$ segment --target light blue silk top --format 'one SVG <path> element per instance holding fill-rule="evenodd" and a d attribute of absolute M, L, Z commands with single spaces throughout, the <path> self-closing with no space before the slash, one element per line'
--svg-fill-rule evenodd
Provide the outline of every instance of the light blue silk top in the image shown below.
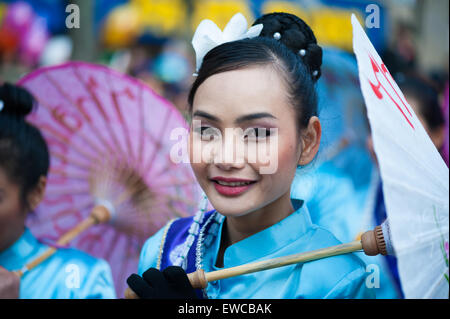
<path fill-rule="evenodd" d="M 374 298 L 373 291 L 365 286 L 366 275 L 364 263 L 354 254 L 346 254 L 300 264 L 296 264 L 235 277 L 209 283 L 205 291 L 208 298 L 227 299 L 248 299 L 252 298 L 271 299 L 318 298 Z M 291 200 L 296 211 L 284 219 L 268 228 L 238 242 L 228 247 L 224 254 L 224 267 L 228 268 L 244 264 L 341 244 L 329 231 L 312 224 L 307 208 L 301 201 Z M 140 275 L 151 267 L 156 267 L 161 240 L 163 236 L 163 228 L 146 241 L 141 253 L 138 271 Z M 203 261 L 203 269 L 207 272 L 222 269 L 215 266 L 220 244 L 223 221 L 212 245 L 205 251 Z"/>
<path fill-rule="evenodd" d="M 75 299 L 98 298 L 116 298 L 111 272 L 109 265 L 106 261 L 98 259 L 78 250 L 61 248 L 57 250 L 54 255 L 22 276 L 20 286 L 20 299 Z M 28 263 L 44 252 L 49 247 L 38 241 L 32 234 L 29 229 L 26 228 L 22 236 L 10 247 L 4 251 L 0 252 L 0 265 L 10 271 L 20 270 Z"/>

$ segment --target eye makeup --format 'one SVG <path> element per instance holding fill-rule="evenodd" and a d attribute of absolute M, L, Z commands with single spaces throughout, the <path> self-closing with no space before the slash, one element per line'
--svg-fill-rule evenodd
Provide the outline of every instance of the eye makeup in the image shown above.
<path fill-rule="evenodd" d="M 271 132 L 271 129 L 268 129 L 264 127 L 249 127 L 244 130 L 243 138 L 248 140 L 251 141 L 263 141 L 270 137 L 273 132 Z"/>
<path fill-rule="evenodd" d="M 277 118 L 271 114 L 266 112 L 261 112 L 259 113 L 255 113 L 243 115 L 235 119 L 234 123 L 237 125 L 241 125 L 242 123 L 249 122 L 256 120 L 264 119 L 265 118 L 274 119 L 276 120 Z M 193 114 L 192 118 L 198 117 L 213 121 L 214 122 L 220 123 L 222 121 L 218 117 L 201 110 L 196 110 Z"/>
<path fill-rule="evenodd" d="M 276 119 L 276 117 L 269 113 L 265 112 L 260 112 L 262 113 L 254 113 L 238 117 L 235 121 L 236 124 L 240 124 L 246 122 L 250 122 L 256 120 L 267 118 L 274 119 Z"/>
<path fill-rule="evenodd" d="M 278 119 L 269 113 L 265 112 L 261 112 L 259 113 L 253 113 L 240 116 L 234 121 L 234 125 L 229 128 L 232 129 L 241 129 L 240 137 L 245 140 L 248 141 L 262 142 L 274 135 L 277 129 L 278 129 L 274 122 Z M 200 135 L 202 140 L 209 141 L 216 136 L 222 134 L 228 128 L 217 128 L 217 124 L 222 122 L 220 118 L 201 110 L 198 110 L 193 113 L 193 118 L 197 117 L 202 119 L 193 120 L 197 122 L 194 128 L 194 132 Z M 209 124 L 210 121 L 215 122 L 215 124 Z"/>
<path fill-rule="evenodd" d="M 219 118 L 206 112 L 199 110 L 198 110 L 194 112 L 192 118 L 198 117 L 202 118 L 216 122 L 221 122 Z"/>
<path fill-rule="evenodd" d="M 193 129 L 194 133 L 198 134 L 199 135 L 201 140 L 204 141 L 211 141 L 215 139 L 217 137 L 221 135 L 221 133 L 219 129 L 206 125 L 201 125 L 199 126 L 195 126 Z"/>

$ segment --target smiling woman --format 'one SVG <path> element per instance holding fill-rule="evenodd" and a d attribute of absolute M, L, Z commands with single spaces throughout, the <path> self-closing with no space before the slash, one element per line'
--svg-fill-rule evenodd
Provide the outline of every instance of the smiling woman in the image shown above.
<path fill-rule="evenodd" d="M 297 131 L 295 111 L 287 100 L 283 81 L 271 67 L 248 67 L 247 68 L 219 73 L 208 78 L 197 90 L 193 110 L 193 119 L 201 119 L 202 126 L 213 127 L 224 134 L 223 141 L 203 143 L 213 143 L 212 159 L 199 163 L 191 162 L 197 179 L 213 205 L 223 215 L 232 217 L 250 218 L 254 221 L 248 224 L 255 228 L 260 224 L 261 230 L 277 222 L 294 211 L 289 200 L 289 188 L 297 166 L 306 163 L 305 157 L 312 154 L 314 146 L 319 145 L 320 127 L 318 133 L 312 128 L 312 135 L 319 138 L 309 140 L 302 144 L 297 138 Z M 277 145 L 276 148 L 268 146 L 267 150 L 274 149 L 278 151 L 269 154 L 269 162 L 276 163 L 278 167 L 273 174 L 260 174 L 261 168 L 267 165 L 260 163 L 257 155 L 255 164 L 245 159 L 232 158 L 225 155 L 236 153 L 236 149 L 252 149 L 249 144 L 254 144 L 259 148 L 263 145 Z M 252 140 L 236 137 L 230 128 L 237 128 L 245 132 L 248 128 L 265 129 L 276 129 L 277 134 Z M 235 185 L 220 185 L 219 180 L 226 181 L 250 180 L 252 184 L 247 186 Z M 191 129 L 191 145 L 202 145 L 194 141 L 201 138 L 201 136 Z M 219 121 L 197 115 L 198 110 L 215 116 Z M 219 153 L 225 154 L 224 159 L 216 158 Z M 190 154 L 201 151 L 191 148 Z M 254 116 L 258 114 L 269 114 L 267 116 Z M 207 67 L 207 59 L 203 64 Z M 301 151 L 304 144 L 306 150 Z M 272 211 L 280 211 L 273 215 Z M 246 121 L 240 121 L 243 117 Z"/>
<path fill-rule="evenodd" d="M 314 86 L 320 75 L 322 52 L 311 29 L 298 17 L 285 13 L 266 14 L 254 22 L 254 26 L 263 25 L 258 37 L 244 38 L 237 34 L 236 40 L 223 43 L 206 52 L 188 98 L 192 120 L 189 141 L 191 164 L 197 179 L 215 210 L 206 213 L 200 212 L 194 217 L 174 220 L 147 241 L 142 250 L 139 271 L 142 276 L 133 275 L 127 280 L 130 286 L 140 297 L 157 298 L 187 298 L 193 296 L 193 290 L 185 274 L 201 268 L 207 272 L 280 256 L 331 246 L 339 243 L 331 233 L 312 224 L 304 202 L 290 199 L 290 188 L 298 165 L 308 165 L 317 154 L 320 145 L 321 127 L 317 114 L 317 94 Z M 196 291 L 198 297 L 219 298 L 372 298 L 372 293 L 365 285 L 365 266 L 355 255 L 346 255 L 254 273 L 210 283 L 203 291 Z M 236 14 L 223 32 L 229 36 L 230 30 L 243 30 L 235 24 L 240 18 Z M 269 172 L 263 170 L 267 165 L 276 167 Z M 196 162 L 199 152 L 202 160 Z"/>

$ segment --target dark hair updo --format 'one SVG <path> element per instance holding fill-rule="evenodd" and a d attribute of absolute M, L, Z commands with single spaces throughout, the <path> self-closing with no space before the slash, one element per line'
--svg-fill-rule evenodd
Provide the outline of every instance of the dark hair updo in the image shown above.
<path fill-rule="evenodd" d="M 5 82 L 0 88 L 0 102 L 2 105 L 0 112 L 0 168 L 4 170 L 7 176 L 12 183 L 16 183 L 20 188 L 22 205 L 29 210 L 29 204 L 27 200 L 27 196 L 37 185 L 41 176 L 47 176 L 49 165 L 49 154 L 47 145 L 39 130 L 35 127 L 25 121 L 25 117 L 33 110 L 35 103 L 33 96 L 25 89 Z"/>
<path fill-rule="evenodd" d="M 257 65 L 272 65 L 279 71 L 287 86 L 289 99 L 296 111 L 299 128 L 305 128 L 312 116 L 317 116 L 317 93 L 314 85 L 321 75 L 322 53 L 321 47 L 317 45 L 317 41 L 311 29 L 303 20 L 292 14 L 276 12 L 264 15 L 256 20 L 253 25 L 263 24 L 263 29 L 258 37 L 224 43 L 214 48 L 205 55 L 197 77 L 191 88 L 188 99 L 190 113 L 192 111 L 195 94 L 198 88 L 208 77 L 219 73 Z"/>

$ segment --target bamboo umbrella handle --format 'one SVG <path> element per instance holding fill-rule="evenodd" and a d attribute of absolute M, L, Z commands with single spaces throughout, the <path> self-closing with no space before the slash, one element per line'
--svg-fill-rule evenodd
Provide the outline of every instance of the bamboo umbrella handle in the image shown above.
<path fill-rule="evenodd" d="M 194 289 L 199 289 L 206 288 L 208 282 L 256 272 L 280 267 L 298 263 L 306 262 L 333 256 L 354 252 L 363 249 L 366 254 L 370 256 L 380 254 L 386 255 L 386 247 L 380 225 L 372 231 L 368 231 L 363 234 L 360 241 L 355 241 L 330 247 L 319 249 L 313 251 L 300 253 L 242 265 L 206 273 L 201 269 L 187 275 L 190 282 Z M 135 299 L 140 298 L 128 287 L 125 293 L 125 299 Z"/>
<path fill-rule="evenodd" d="M 110 214 L 108 210 L 105 206 L 101 205 L 97 205 L 92 209 L 91 214 L 77 225 L 62 236 L 56 243 L 56 244 L 61 246 L 66 245 L 77 236 L 84 231 L 90 227 L 96 224 L 100 223 L 104 223 L 110 219 Z M 37 266 L 54 254 L 58 250 L 54 247 L 49 247 L 45 252 L 32 261 L 25 265 L 23 269 L 14 272 L 20 277 L 25 273 L 30 270 Z"/>

